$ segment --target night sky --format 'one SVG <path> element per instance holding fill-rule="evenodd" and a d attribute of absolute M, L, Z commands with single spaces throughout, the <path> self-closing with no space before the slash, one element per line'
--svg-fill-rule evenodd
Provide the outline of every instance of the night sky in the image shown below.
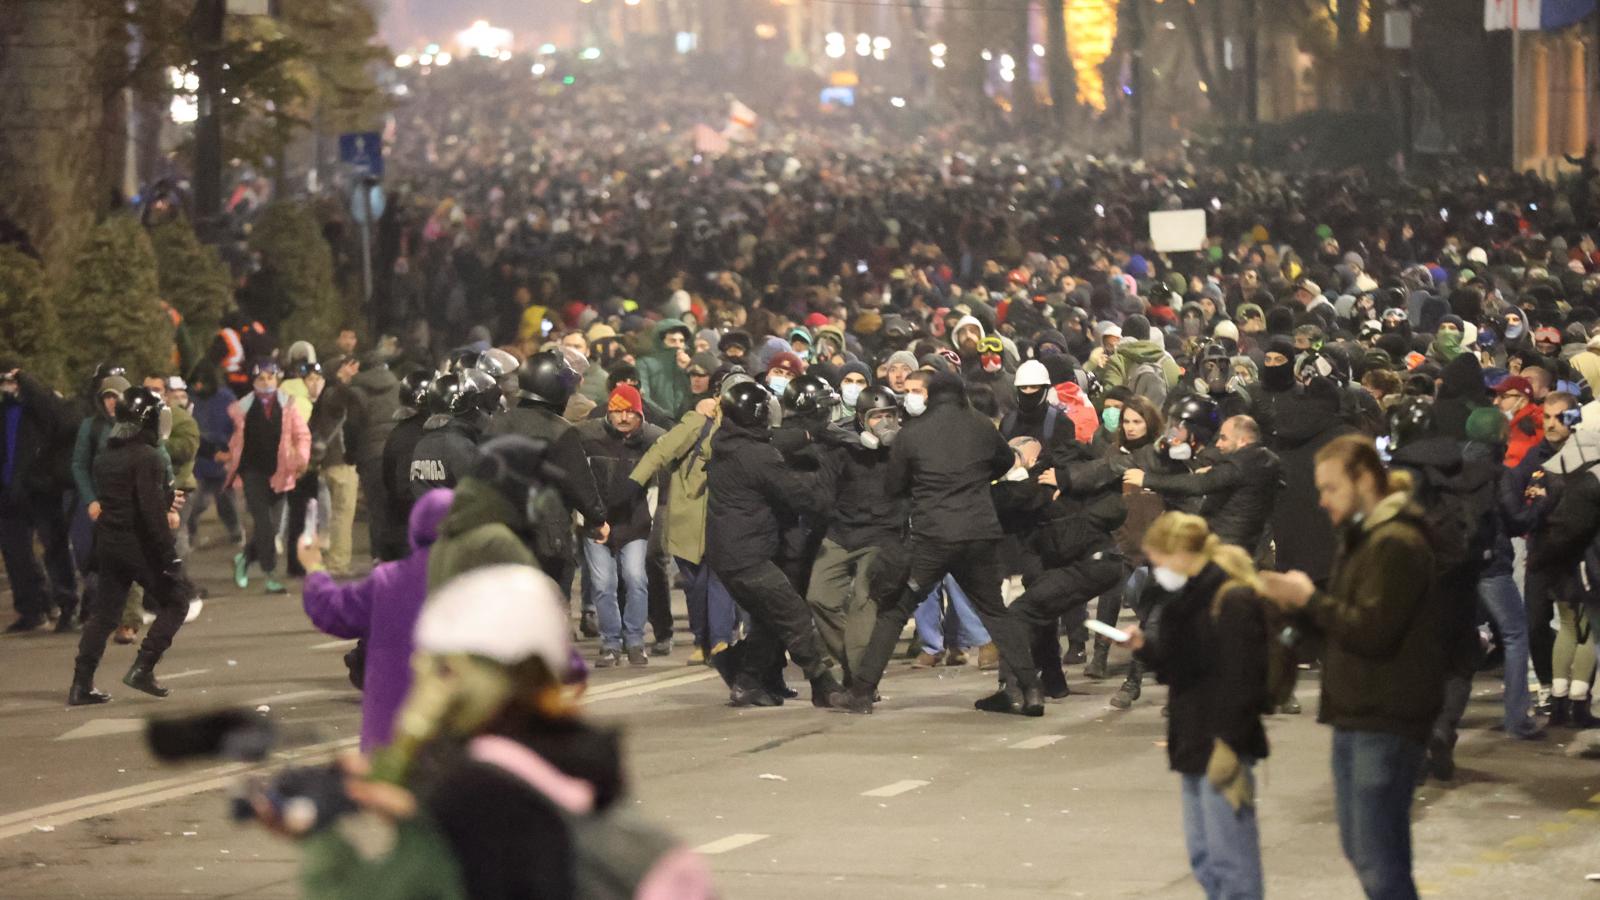
<path fill-rule="evenodd" d="M 574 0 L 377 0 L 376 5 L 384 6 L 381 33 L 386 43 L 397 52 L 432 40 L 446 43 L 448 38 L 480 18 L 489 20 L 493 25 L 510 29 L 516 34 L 519 47 L 550 41 L 572 40 L 570 26 L 580 5 Z"/>

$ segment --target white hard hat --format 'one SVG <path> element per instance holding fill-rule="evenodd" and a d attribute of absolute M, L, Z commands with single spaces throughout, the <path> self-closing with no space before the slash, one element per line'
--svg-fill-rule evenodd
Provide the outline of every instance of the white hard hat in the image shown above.
<path fill-rule="evenodd" d="M 557 677 L 566 673 L 571 657 L 571 627 L 558 586 L 547 576 L 531 566 L 500 565 L 474 569 L 448 582 L 426 602 L 415 631 L 417 651 L 439 654 L 465 653 L 485 657 L 509 666 L 533 658 L 539 658 Z"/>
<path fill-rule="evenodd" d="M 1017 369 L 1014 379 L 1014 385 L 1019 388 L 1026 387 L 1048 387 L 1052 383 L 1048 371 L 1043 363 L 1037 360 L 1029 360 L 1022 363 Z"/>

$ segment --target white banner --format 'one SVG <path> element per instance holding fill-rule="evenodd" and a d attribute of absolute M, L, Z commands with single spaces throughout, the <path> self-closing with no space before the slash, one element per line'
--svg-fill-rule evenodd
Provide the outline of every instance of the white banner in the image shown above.
<path fill-rule="evenodd" d="M 1161 211 L 1149 213 L 1149 230 L 1154 251 L 1162 253 L 1199 251 L 1203 248 L 1206 238 L 1206 212 L 1203 208 L 1191 210 Z"/>

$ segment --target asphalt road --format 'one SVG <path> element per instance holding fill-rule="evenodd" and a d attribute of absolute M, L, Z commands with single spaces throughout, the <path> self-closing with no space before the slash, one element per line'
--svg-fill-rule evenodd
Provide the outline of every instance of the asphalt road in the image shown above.
<path fill-rule="evenodd" d="M 707 855 L 726 898 L 1194 897 L 1181 832 L 1177 778 L 1166 770 L 1159 686 L 1126 713 L 1106 706 L 1118 680 L 1095 684 L 1073 677 L 1074 697 L 1052 703 L 1044 719 L 998 717 L 972 711 L 971 701 L 992 689 L 992 676 L 974 669 L 911 671 L 899 662 L 882 685 L 885 701 L 871 718 L 815 710 L 803 701 L 772 710 L 734 710 L 710 669 L 686 667 L 684 646 L 646 668 L 595 672 L 587 703 L 594 718 L 626 729 L 633 803 Z M 296 897 L 294 846 L 226 818 L 227 788 L 251 767 L 221 762 L 162 768 L 143 750 L 141 718 L 227 706 L 266 707 L 294 738 L 281 759 L 309 761 L 355 744 L 360 700 L 345 678 L 341 643 L 311 630 L 297 599 L 233 590 L 220 549 L 197 553 L 196 571 L 213 596 L 200 619 L 184 629 L 160 670 L 174 696 L 158 701 L 119 685 L 133 648 L 111 646 L 99 681 L 116 699 L 100 708 L 64 707 L 77 638 L 46 633 L 0 638 L 0 898 Z M 1487 676 L 1476 683 L 1454 784 L 1421 789 L 1415 817 L 1418 880 L 1425 895 L 1447 897 L 1600 897 L 1600 885 L 1584 878 L 1600 869 L 1600 765 L 1569 756 L 1570 731 L 1534 744 L 1508 741 L 1497 731 L 1499 684 Z M 1356 898 L 1361 893 L 1338 849 L 1328 765 L 1329 732 L 1314 722 L 1315 680 L 1302 684 L 1308 714 L 1270 720 L 1273 757 L 1258 771 L 1261 825 L 1269 894 L 1297 898 Z"/>

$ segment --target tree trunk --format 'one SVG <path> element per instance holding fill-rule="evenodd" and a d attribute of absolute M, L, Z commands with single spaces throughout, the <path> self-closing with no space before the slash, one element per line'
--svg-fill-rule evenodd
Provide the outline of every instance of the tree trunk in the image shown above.
<path fill-rule="evenodd" d="M 1037 104 L 1031 75 L 1033 58 L 1030 25 L 1031 0 L 1014 0 L 1015 10 L 1012 19 L 1012 41 L 1015 48 L 1012 52 L 1016 66 L 1015 79 L 1012 84 L 1014 108 L 1018 122 L 1031 123 L 1037 116 Z"/>
<path fill-rule="evenodd" d="M 120 93 L 106 88 L 112 81 L 104 67 L 126 47 L 126 32 L 117 43 L 118 22 L 102 0 L 6 0 L 0 4 L 0 123 L 0 212 L 24 228 L 44 258 L 48 273 L 59 276 L 79 239 L 91 228 L 98 214 L 108 206 L 112 188 L 119 183 L 125 142 L 121 114 L 108 119 L 108 109 L 122 106 Z"/>
<path fill-rule="evenodd" d="M 1065 0 L 1046 0 L 1047 35 L 1046 56 L 1048 79 L 1054 122 L 1058 128 L 1065 128 L 1077 106 L 1075 73 L 1070 58 L 1065 20 Z"/>

